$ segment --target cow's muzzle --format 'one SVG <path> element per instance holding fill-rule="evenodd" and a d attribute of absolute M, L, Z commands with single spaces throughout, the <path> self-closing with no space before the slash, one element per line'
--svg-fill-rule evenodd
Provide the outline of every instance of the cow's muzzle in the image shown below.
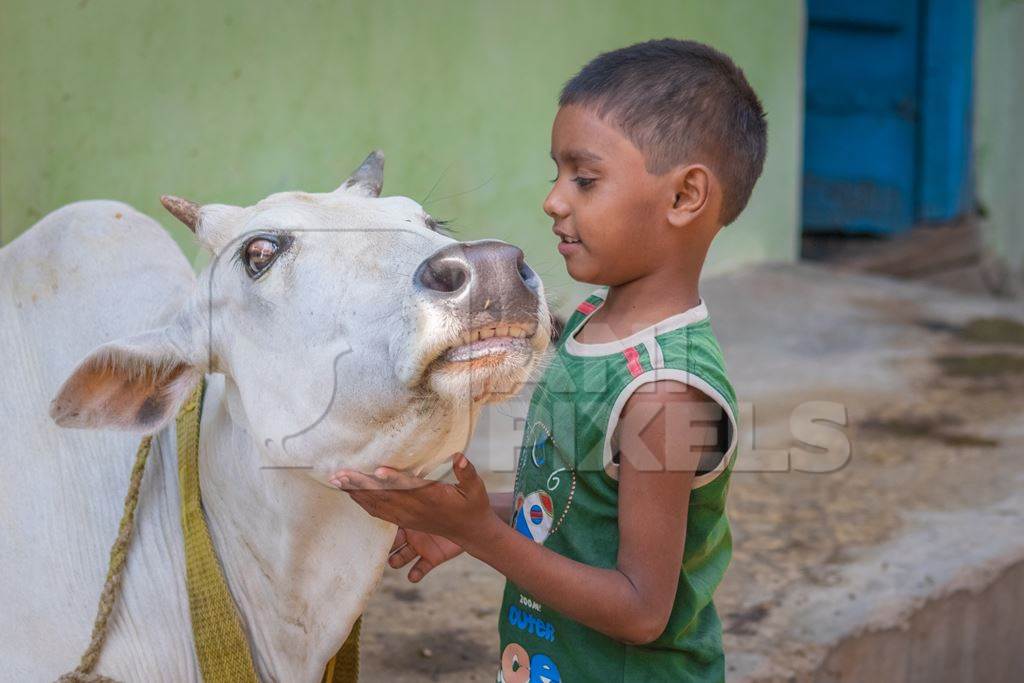
<path fill-rule="evenodd" d="M 467 330 L 501 324 L 536 325 L 541 284 L 539 276 L 526 264 L 522 250 L 515 246 L 502 241 L 490 239 L 450 244 L 440 249 L 421 263 L 414 274 L 415 285 L 420 292 L 433 301 L 450 309 L 460 320 Z"/>

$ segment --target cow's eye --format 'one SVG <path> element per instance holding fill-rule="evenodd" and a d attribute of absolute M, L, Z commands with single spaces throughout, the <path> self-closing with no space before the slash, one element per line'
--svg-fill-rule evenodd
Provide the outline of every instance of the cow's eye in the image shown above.
<path fill-rule="evenodd" d="M 244 263 L 250 276 L 256 277 L 271 264 L 279 252 L 280 246 L 275 239 L 263 236 L 254 238 L 247 243 L 244 250 Z"/>
<path fill-rule="evenodd" d="M 425 219 L 427 227 L 434 232 L 446 233 L 451 231 L 446 227 L 450 221 L 442 219 L 437 219 L 432 216 L 426 214 Z"/>

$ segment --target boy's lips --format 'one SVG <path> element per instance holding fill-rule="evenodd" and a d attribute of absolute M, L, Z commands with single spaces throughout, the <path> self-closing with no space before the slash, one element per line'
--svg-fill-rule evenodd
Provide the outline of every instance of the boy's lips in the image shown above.
<path fill-rule="evenodd" d="M 560 238 L 560 242 L 557 248 L 560 253 L 564 256 L 568 256 L 576 252 L 582 248 L 582 244 L 578 237 L 572 236 L 556 230 L 556 235 Z"/>
<path fill-rule="evenodd" d="M 567 257 L 576 253 L 582 249 L 582 245 L 579 241 L 573 242 L 562 241 L 558 244 L 557 248 L 560 254 Z"/>

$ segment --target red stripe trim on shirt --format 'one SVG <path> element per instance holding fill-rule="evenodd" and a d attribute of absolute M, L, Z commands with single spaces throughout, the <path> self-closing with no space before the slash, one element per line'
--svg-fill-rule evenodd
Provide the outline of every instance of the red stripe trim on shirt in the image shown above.
<path fill-rule="evenodd" d="M 639 376 L 643 371 L 640 361 L 638 352 L 634 346 L 623 351 L 623 354 L 627 362 L 627 367 L 633 377 Z"/>
<path fill-rule="evenodd" d="M 588 315 L 597 309 L 595 305 L 587 301 L 583 301 L 577 308 L 577 310 L 584 315 Z"/>

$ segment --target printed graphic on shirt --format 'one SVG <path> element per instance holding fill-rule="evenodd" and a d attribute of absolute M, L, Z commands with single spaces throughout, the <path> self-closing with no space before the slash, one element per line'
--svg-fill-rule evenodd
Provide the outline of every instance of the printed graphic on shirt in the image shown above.
<path fill-rule="evenodd" d="M 550 495 L 545 491 L 538 490 L 524 496 L 520 493 L 516 499 L 514 509 L 514 528 L 522 534 L 536 542 L 543 544 L 550 533 L 554 516 L 553 503 Z"/>
<path fill-rule="evenodd" d="M 520 594 L 519 599 L 519 604 L 528 608 L 535 611 L 540 612 L 542 608 L 540 604 L 525 595 Z"/>
<path fill-rule="evenodd" d="M 517 643 L 509 643 L 502 654 L 501 661 L 501 666 L 498 679 L 499 683 L 529 683 L 530 675 L 529 657 L 525 649 Z"/>
<path fill-rule="evenodd" d="M 541 639 L 551 642 L 555 642 L 555 629 L 554 625 L 522 609 L 515 605 L 510 605 L 507 614 L 508 622 L 517 629 L 524 631 Z"/>
<path fill-rule="evenodd" d="M 563 683 L 557 666 L 553 660 L 545 654 L 537 653 L 530 658 L 525 648 L 516 643 L 509 643 L 502 654 L 500 671 L 497 679 L 499 683 Z"/>
<path fill-rule="evenodd" d="M 530 428 L 530 433 L 532 444 L 529 451 L 532 464 L 536 467 L 541 467 L 546 463 L 545 446 L 548 442 L 550 429 L 540 421 L 535 421 Z"/>

